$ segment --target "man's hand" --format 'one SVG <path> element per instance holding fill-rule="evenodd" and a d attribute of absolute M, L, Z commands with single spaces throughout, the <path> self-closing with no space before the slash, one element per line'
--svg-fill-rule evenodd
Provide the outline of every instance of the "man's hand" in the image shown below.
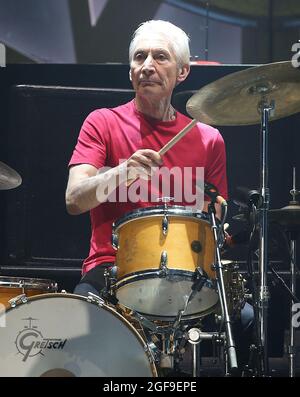
<path fill-rule="evenodd" d="M 157 152 L 153 150 L 149 149 L 142 149 L 137 151 L 126 161 L 127 169 L 128 173 L 127 174 L 127 179 L 129 183 L 132 182 L 139 177 L 146 180 L 150 179 L 153 174 L 154 168 L 162 165 L 163 161 L 161 155 Z"/>

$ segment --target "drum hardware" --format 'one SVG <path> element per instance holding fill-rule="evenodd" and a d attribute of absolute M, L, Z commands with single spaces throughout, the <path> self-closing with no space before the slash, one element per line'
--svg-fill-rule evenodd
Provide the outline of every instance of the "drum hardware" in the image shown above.
<path fill-rule="evenodd" d="M 225 288 L 227 296 L 228 310 L 231 318 L 236 319 L 240 317 L 242 308 L 243 308 L 247 300 L 251 298 L 251 295 L 246 293 L 249 291 L 245 288 L 246 281 L 243 276 L 239 271 L 239 266 L 234 262 L 226 260 L 222 260 L 224 284 L 225 284 L 226 288 Z"/>
<path fill-rule="evenodd" d="M 174 355 L 175 351 L 174 338 L 173 339 L 171 334 L 168 338 L 165 334 L 161 335 L 162 341 L 161 340 L 162 345 L 162 349 L 160 355 L 160 368 L 167 369 L 172 369 L 174 366 Z"/>
<path fill-rule="evenodd" d="M 200 350 L 200 345 L 201 341 L 207 340 L 211 341 L 214 348 L 214 353 L 216 344 L 219 346 L 224 344 L 226 338 L 225 333 L 213 332 L 205 332 L 201 331 L 201 329 L 192 327 L 185 334 L 186 339 L 192 346 L 193 353 L 192 362 L 192 377 L 200 377 L 200 363 L 201 359 Z M 212 354 L 215 358 L 216 353 Z"/>
<path fill-rule="evenodd" d="M 118 242 L 118 237 L 113 231 L 112 236 L 112 246 L 116 251 L 119 247 Z M 113 224 L 113 228 L 114 230 L 114 226 Z"/>
<path fill-rule="evenodd" d="M 289 205 L 280 209 L 270 210 L 270 219 L 277 222 L 282 226 L 283 226 L 289 238 L 289 244 L 290 264 L 290 289 L 276 271 L 271 267 L 272 272 L 281 285 L 288 293 L 291 299 L 290 308 L 290 336 L 288 352 L 289 358 L 289 377 L 295 377 L 295 360 L 296 356 L 295 341 L 295 328 L 292 319 L 294 314 L 293 307 L 293 303 L 299 303 L 299 300 L 296 295 L 296 274 L 298 269 L 296 263 L 296 244 L 300 229 L 300 203 L 295 199 L 300 192 L 300 191 L 296 189 L 296 170 L 293 166 L 293 188 L 289 191 L 292 196 L 292 201 L 289 202 Z"/>
<path fill-rule="evenodd" d="M 156 200 L 159 202 L 162 202 L 164 205 L 164 215 L 162 221 L 162 232 L 164 236 L 167 236 L 169 226 L 168 211 L 168 205 L 166 205 L 175 199 L 172 197 L 160 197 Z"/>
<path fill-rule="evenodd" d="M 182 316 L 186 310 L 188 305 L 196 295 L 198 291 L 199 293 L 207 282 L 208 277 L 206 273 L 204 272 L 202 268 L 198 267 L 197 267 L 192 277 L 193 282 L 190 293 L 187 300 L 184 308 L 182 312 L 181 313 Z"/>
<path fill-rule="evenodd" d="M 14 170 L 10 167 L 2 162 L 0 162 L 0 190 L 7 190 L 12 189 L 17 187 L 22 184 L 22 179 L 20 175 Z"/>
<path fill-rule="evenodd" d="M 258 366 L 257 365 L 257 357 L 258 359 L 260 353 L 257 346 L 255 344 L 251 344 L 249 348 L 249 358 L 247 366 L 246 364 L 242 372 L 242 376 L 245 377 L 254 377 L 258 375 L 257 370 Z"/>
<path fill-rule="evenodd" d="M 260 186 L 261 202 L 258 206 L 259 220 L 257 224 L 259 235 L 259 286 L 257 296 L 257 307 L 258 317 L 256 321 L 258 332 L 260 357 L 261 375 L 266 376 L 269 371 L 267 336 L 267 317 L 269 301 L 269 293 L 267 283 L 267 275 L 268 253 L 267 245 L 268 237 L 268 216 L 270 197 L 270 192 L 268 184 L 268 149 L 269 121 L 292 115 L 300 111 L 300 74 L 298 69 L 293 67 L 290 61 L 269 64 L 251 68 L 246 70 L 228 75 L 202 88 L 188 100 L 186 108 L 191 117 L 196 118 L 207 124 L 227 126 L 232 125 L 243 125 L 260 124 L 261 148 Z M 232 112 L 232 108 L 236 108 L 239 112 Z"/>
<path fill-rule="evenodd" d="M 167 277 L 168 273 L 167 262 L 168 264 L 168 256 L 167 251 L 163 251 L 161 254 L 161 258 L 159 268 L 160 269 L 159 273 L 159 277 Z"/>
<path fill-rule="evenodd" d="M 109 303 L 115 306 L 118 304 L 118 300 L 115 295 L 113 287 L 116 281 L 117 266 L 113 266 L 108 268 L 106 267 L 103 274 L 105 282 L 105 286 L 100 292 L 100 296 L 108 305 Z"/>
<path fill-rule="evenodd" d="M 27 303 L 28 300 L 26 294 L 22 294 L 20 295 L 19 295 L 9 300 L 8 302 L 10 306 L 11 307 L 13 308 L 17 306 L 18 304 L 23 303 Z"/>
<path fill-rule="evenodd" d="M 143 316 L 139 313 L 133 310 L 130 310 L 130 316 L 135 319 L 139 322 L 142 328 L 147 329 L 157 334 L 161 333 L 158 327 L 150 320 Z M 163 333 L 166 332 L 164 329 Z"/>
<path fill-rule="evenodd" d="M 162 231 L 164 236 L 166 236 L 168 232 L 168 227 L 169 223 L 168 221 L 167 214 L 165 214 L 162 221 Z"/>
<path fill-rule="evenodd" d="M 210 221 L 215 241 L 215 260 L 216 258 L 215 268 L 217 276 L 217 281 L 219 293 L 220 302 L 223 316 L 223 322 L 225 329 L 226 341 L 225 345 L 226 347 L 225 351 L 226 361 L 228 358 L 229 368 L 229 372 L 233 374 L 238 370 L 238 366 L 236 354 L 236 350 L 231 327 L 231 323 L 229 314 L 228 310 L 227 299 L 223 275 L 223 268 L 220 254 L 219 239 L 220 233 L 216 222 L 215 211 L 215 206 L 216 198 L 211 200 L 211 202 L 208 206 L 208 212 L 210 217 Z M 224 224 L 225 219 L 223 219 L 220 225 Z"/>
<path fill-rule="evenodd" d="M 96 304 L 100 306 L 101 308 L 105 303 L 105 301 L 99 296 L 91 292 L 88 292 L 87 302 L 88 300 L 88 302 Z"/>

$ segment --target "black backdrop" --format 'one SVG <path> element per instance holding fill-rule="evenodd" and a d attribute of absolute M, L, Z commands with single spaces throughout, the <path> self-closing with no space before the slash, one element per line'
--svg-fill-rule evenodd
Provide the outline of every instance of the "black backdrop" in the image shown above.
<path fill-rule="evenodd" d="M 59 287 L 71 291 L 79 278 L 82 260 L 88 253 L 90 227 L 88 214 L 73 218 L 66 213 L 64 199 L 68 172 L 67 167 L 81 124 L 89 112 L 96 108 L 114 106 L 134 97 L 128 78 L 128 65 L 10 65 L 0 70 L 0 83 L 2 88 L 0 97 L 1 113 L 1 134 L 0 159 L 19 172 L 23 180 L 22 185 L 16 189 L 1 192 L 1 271 L 3 275 L 51 278 L 59 282 Z M 299 128 L 300 114 L 270 123 L 269 159 L 271 198 L 271 208 L 279 208 L 287 204 L 290 199 L 289 191 L 292 186 L 292 168 L 295 164 L 300 170 L 298 150 L 300 146 Z M 229 190 L 230 198 L 234 197 L 236 187 L 241 185 L 255 188 L 259 187 L 259 171 L 260 155 L 259 126 L 219 127 L 226 143 L 227 153 Z M 187 82 L 178 87 L 174 100 L 175 107 L 184 112 L 187 98 L 197 89 L 227 74 L 248 68 L 246 66 L 194 66 Z M 241 224 L 231 218 L 237 213 L 237 207 L 230 200 L 228 220 L 233 233 L 241 229 Z M 229 253 L 230 259 L 245 259 L 245 250 L 239 248 Z M 271 309 L 278 314 L 277 303 Z M 288 270 L 280 264 L 279 271 Z M 231 109 L 238 114 L 240 109 Z"/>

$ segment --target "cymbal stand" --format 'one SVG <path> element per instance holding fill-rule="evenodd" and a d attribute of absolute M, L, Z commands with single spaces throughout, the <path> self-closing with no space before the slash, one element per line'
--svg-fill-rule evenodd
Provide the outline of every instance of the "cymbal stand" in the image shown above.
<path fill-rule="evenodd" d="M 290 237 L 290 255 L 291 253 L 290 262 L 290 288 L 274 269 L 272 266 L 270 268 L 273 274 L 276 279 L 289 295 L 291 300 L 290 307 L 290 328 L 288 352 L 289 366 L 289 377 L 295 377 L 295 354 L 296 356 L 295 347 L 295 328 L 293 325 L 293 318 L 294 314 L 293 307 L 294 303 L 300 303 L 300 301 L 296 295 L 296 275 L 297 271 L 296 264 L 296 242 L 298 235 L 298 231 L 289 231 L 288 233 Z"/>
<path fill-rule="evenodd" d="M 296 356 L 295 349 L 295 329 L 293 325 L 292 319 L 294 314 L 293 310 L 293 306 L 296 302 L 295 298 L 291 300 L 290 313 L 291 318 L 290 321 L 290 337 L 288 354 L 289 356 L 289 377 L 295 377 L 295 354 Z M 296 293 L 296 248 L 297 232 L 290 232 L 291 250 L 291 254 L 290 277 L 291 275 L 290 284 L 290 288 L 293 295 L 297 294 Z"/>
<path fill-rule="evenodd" d="M 216 271 L 218 286 L 221 307 L 223 312 L 224 317 L 225 333 L 226 337 L 225 340 L 225 352 L 227 356 L 230 370 L 228 370 L 232 373 L 236 372 L 238 368 L 236 353 L 236 349 L 233 337 L 230 318 L 228 310 L 227 300 L 224 282 L 223 273 L 223 268 L 221 260 L 219 242 L 219 237 L 218 228 L 216 223 L 214 202 L 212 201 L 208 207 L 208 212 L 210 216 L 210 220 L 214 237 L 216 249 L 215 254 L 215 263 L 214 267 Z"/>
<path fill-rule="evenodd" d="M 269 118 L 275 107 L 274 101 L 272 101 L 269 104 L 264 96 L 264 90 L 268 88 L 263 86 L 259 86 L 255 88 L 260 91 L 263 96 L 261 101 L 258 106 L 261 113 L 261 173 L 260 177 L 261 195 L 261 205 L 259 209 L 259 274 L 258 309 L 259 345 L 260 350 L 262 374 L 266 376 L 269 372 L 268 350 L 267 337 L 267 320 L 269 301 L 269 292 L 267 282 L 268 248 L 267 250 L 268 236 L 268 214 L 270 198 L 270 194 L 268 184 L 268 141 L 269 129 L 268 131 Z"/>
<path fill-rule="evenodd" d="M 293 309 L 293 304 L 297 302 L 297 299 L 294 298 L 296 294 L 296 242 L 298 235 L 298 230 L 287 230 L 290 238 L 290 289 L 293 296 L 291 299 L 290 312 L 290 335 L 289 352 L 288 350 L 289 358 L 289 377 L 295 377 L 295 330 L 292 319 L 294 314 Z M 299 201 L 296 201 L 296 196 L 300 193 L 296 188 L 296 171 L 294 166 L 293 171 L 293 188 L 290 192 L 293 198 L 289 205 L 299 205 Z"/>

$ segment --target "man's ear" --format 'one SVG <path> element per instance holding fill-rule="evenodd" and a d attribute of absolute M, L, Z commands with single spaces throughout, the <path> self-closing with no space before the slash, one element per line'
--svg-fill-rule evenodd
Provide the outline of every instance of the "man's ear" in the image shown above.
<path fill-rule="evenodd" d="M 177 85 L 184 81 L 186 79 L 190 72 L 190 65 L 188 64 L 186 64 L 179 68 L 177 78 Z"/>
<path fill-rule="evenodd" d="M 132 81 L 132 77 L 131 68 L 129 71 L 129 77 L 130 81 Z"/>

